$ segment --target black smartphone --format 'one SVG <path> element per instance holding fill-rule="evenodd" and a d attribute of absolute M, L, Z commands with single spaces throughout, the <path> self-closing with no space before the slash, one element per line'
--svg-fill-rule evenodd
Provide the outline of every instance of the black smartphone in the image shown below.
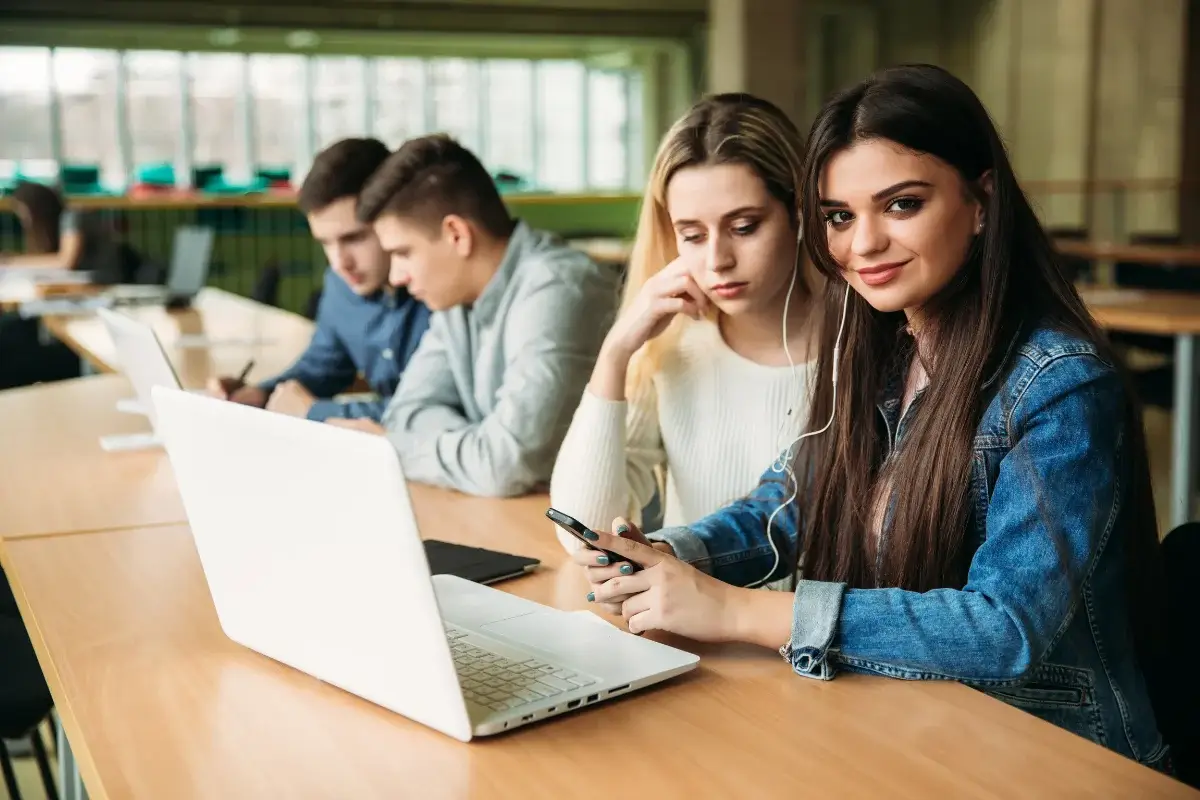
<path fill-rule="evenodd" d="M 598 547 L 584 535 L 585 531 L 591 533 L 590 529 L 572 517 L 552 507 L 547 509 L 546 516 L 554 522 L 565 531 L 581 542 L 589 549 L 605 553 L 613 564 L 620 563 L 630 563 L 635 572 L 641 569 L 640 565 L 629 561 L 624 557 Z"/>

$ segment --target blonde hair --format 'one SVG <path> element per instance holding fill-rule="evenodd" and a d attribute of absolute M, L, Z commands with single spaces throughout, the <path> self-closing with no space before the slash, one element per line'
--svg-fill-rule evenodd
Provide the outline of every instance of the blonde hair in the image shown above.
<path fill-rule="evenodd" d="M 798 129 L 779 108 L 767 101 L 746 93 L 728 93 L 704 97 L 666 132 L 657 152 L 642 202 L 636 236 L 630 257 L 621 310 L 628 308 L 648 280 L 680 255 L 666 203 L 667 188 L 675 173 L 686 167 L 722 164 L 743 164 L 761 179 L 770 194 L 786 206 L 790 219 L 798 226 L 803 147 Z M 663 334 L 641 347 L 629 369 L 627 393 L 631 395 L 654 375 L 664 354 L 677 343 L 683 321 L 678 317 Z M 804 294 L 810 291 L 802 274 L 798 284 Z M 800 257 L 797 247 L 797 270 Z"/>

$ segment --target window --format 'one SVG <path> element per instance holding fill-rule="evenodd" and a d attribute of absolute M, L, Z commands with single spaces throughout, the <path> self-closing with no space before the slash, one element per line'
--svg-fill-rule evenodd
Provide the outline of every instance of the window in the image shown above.
<path fill-rule="evenodd" d="M 188 171 L 217 167 L 229 183 L 242 184 L 258 170 L 287 170 L 297 182 L 317 151 L 345 137 L 376 136 L 393 149 L 415 136 L 444 131 L 475 152 L 491 172 L 514 175 L 518 187 L 556 191 L 617 190 L 641 183 L 646 151 L 643 139 L 641 73 L 626 67 L 589 68 L 582 60 L 481 59 L 154 51 L 121 51 L 72 48 L 0 47 L 0 174 L 55 178 L 64 163 L 79 182 L 98 169 L 101 185 L 119 189 L 131 175 L 143 182 L 159 182 L 174 170 L 177 184 L 189 179 Z"/>
<path fill-rule="evenodd" d="M 481 144 L 479 132 L 480 118 L 479 63 L 464 59 L 434 59 L 430 64 L 429 86 L 432 100 L 432 131 L 449 134 L 466 148 L 478 153 Z"/>
<path fill-rule="evenodd" d="M 584 148 L 584 109 L 585 69 L 581 63 L 569 61 L 544 61 L 537 64 L 537 105 L 534 116 L 539 146 L 537 169 L 537 183 L 542 187 L 556 191 L 573 192 L 585 189 Z"/>
<path fill-rule="evenodd" d="M 425 62 L 412 58 L 381 58 L 374 61 L 373 122 L 372 133 L 394 150 L 406 140 L 427 133 L 431 128 L 426 118 L 427 90 Z"/>
<path fill-rule="evenodd" d="M 533 118 L 534 74 L 532 62 L 517 60 L 493 60 L 484 63 L 484 111 L 487 122 L 486 136 L 480 155 L 491 171 L 515 174 L 526 181 L 533 182 L 536 172 L 533 132 L 530 123 Z"/>
<path fill-rule="evenodd" d="M 254 55 L 249 57 L 250 91 L 254 118 L 252 150 L 255 158 L 255 167 L 290 168 L 305 158 L 306 104 L 304 100 L 304 58 L 300 56 L 276 55 Z"/>
<path fill-rule="evenodd" d="M 51 77 L 50 52 L 48 48 L 19 47 L 0 47 L 0 121 L 0 160 L 21 162 L 19 167 L 22 173 L 28 174 L 30 165 L 37 171 L 44 171 L 46 165 L 35 162 L 53 162 L 54 156 L 51 134 Z"/>
<path fill-rule="evenodd" d="M 192 54 L 188 56 L 189 97 L 191 121 L 193 131 L 191 160 L 196 168 L 220 167 L 226 180 L 242 184 L 250 177 L 251 169 L 246 132 L 247 117 L 242 100 L 242 93 L 246 78 L 246 57 L 234 54 Z"/>
<path fill-rule="evenodd" d="M 592 188 L 613 190 L 626 186 L 628 172 L 626 146 L 627 140 L 628 108 L 624 75 L 618 72 L 591 70 L 588 74 L 589 111 L 588 116 L 588 186 Z"/>
<path fill-rule="evenodd" d="M 132 162 L 135 170 L 166 164 L 174 164 L 180 150 L 181 139 L 182 53 L 155 51 L 132 51 L 125 54 L 127 110 Z"/>
<path fill-rule="evenodd" d="M 630 187 L 640 186 L 644 182 L 647 170 L 646 164 L 647 146 L 646 134 L 643 126 L 644 110 L 643 75 L 638 72 L 625 72 L 628 118 L 626 134 L 627 176 L 625 186 Z"/>
<path fill-rule="evenodd" d="M 113 51 L 59 48 L 53 54 L 54 86 L 59 98 L 61 123 L 62 159 L 65 164 L 98 168 L 100 181 L 103 185 L 115 188 L 125 186 L 127 176 L 117 125 L 118 103 L 117 99 L 118 55 Z"/>
<path fill-rule="evenodd" d="M 319 57 L 314 60 L 314 93 L 316 136 L 315 146 L 318 151 L 341 139 L 364 136 L 368 130 L 366 108 L 364 59 L 351 57 Z"/>

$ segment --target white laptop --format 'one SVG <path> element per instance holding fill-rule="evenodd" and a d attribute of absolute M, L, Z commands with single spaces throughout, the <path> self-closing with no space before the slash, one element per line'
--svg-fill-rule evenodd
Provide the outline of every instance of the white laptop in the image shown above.
<path fill-rule="evenodd" d="M 97 310 L 113 342 L 120 370 L 128 379 L 136 394 L 136 406 L 130 408 L 128 404 L 121 410 L 139 411 L 149 417 L 152 428 L 157 427 L 151 396 L 151 387 L 160 386 L 176 389 L 180 388 L 178 377 L 152 328 L 148 325 L 116 311 L 102 308 Z M 141 449 L 158 446 L 160 442 L 154 431 L 148 433 L 103 437 L 100 445 L 107 450 Z"/>
<path fill-rule="evenodd" d="M 170 458 L 222 629 L 233 641 L 462 741 L 507 730 L 622 695 L 694 669 L 700 659 L 692 654 L 629 634 L 585 614 L 562 612 L 461 578 L 430 573 L 397 454 L 386 439 L 156 386 L 152 391 L 160 435 Z"/>
<path fill-rule="evenodd" d="M 175 230 L 172 246 L 172 254 L 165 286 L 147 285 L 121 285 L 110 288 L 104 295 L 117 304 L 150 303 L 189 303 L 207 283 L 214 240 L 213 228 L 198 226 L 181 226 Z"/>

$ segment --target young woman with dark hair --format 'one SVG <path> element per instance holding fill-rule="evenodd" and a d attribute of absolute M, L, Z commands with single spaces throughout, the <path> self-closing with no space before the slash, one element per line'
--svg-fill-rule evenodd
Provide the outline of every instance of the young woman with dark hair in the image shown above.
<path fill-rule="evenodd" d="M 646 537 L 622 519 L 595 543 L 647 567 L 631 575 L 598 563 L 595 550 L 572 556 L 588 570 L 593 599 L 623 613 L 632 632 L 659 629 L 704 640 L 740 640 L 777 648 L 798 674 L 824 679 L 849 670 L 912 680 L 959 680 L 1145 764 L 1164 769 L 1169 757 L 1149 697 L 1162 657 L 1159 550 L 1140 409 L 1109 345 L 1069 281 L 1018 182 L 997 131 L 979 100 L 965 84 L 935 66 L 888 68 L 828 101 L 808 137 L 801 203 L 807 252 L 826 278 L 824 327 L 808 417 L 811 434 L 799 441 L 786 469 L 770 469 L 753 493 L 703 520 Z M 739 588 L 791 573 L 798 577 L 792 595 Z"/>

